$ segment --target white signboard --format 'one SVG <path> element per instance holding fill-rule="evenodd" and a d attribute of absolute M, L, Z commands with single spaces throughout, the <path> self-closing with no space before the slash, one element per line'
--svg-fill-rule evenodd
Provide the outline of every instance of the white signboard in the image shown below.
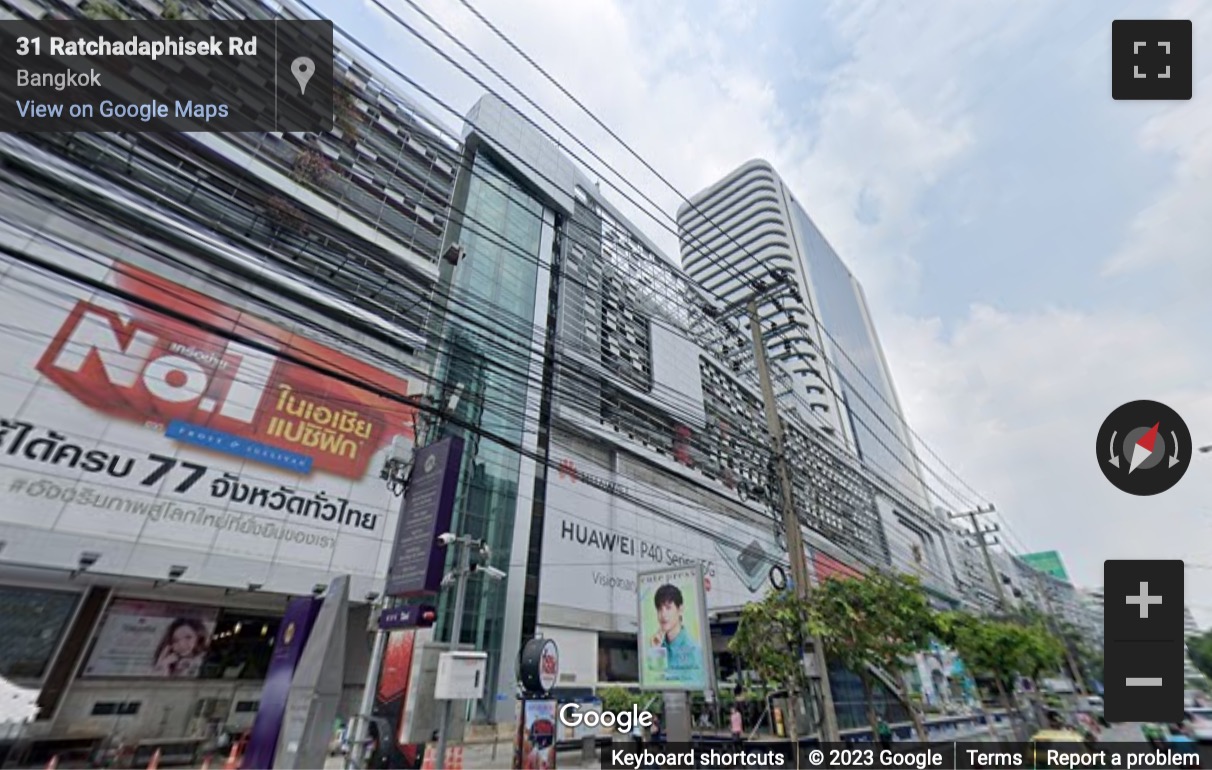
<path fill-rule="evenodd" d="M 197 678 L 210 649 L 218 614 L 218 609 L 179 604 L 125 600 L 116 600 L 110 605 L 83 673 L 84 677 Z"/>
<path fill-rule="evenodd" d="M 704 566 L 704 587 L 708 609 L 738 607 L 763 597 L 770 588 L 769 568 L 786 555 L 777 548 L 772 527 L 768 529 L 704 511 L 676 497 L 675 493 L 638 486 L 630 479 L 612 478 L 608 470 L 553 447 L 553 455 L 562 470 L 549 476 L 540 584 L 540 604 L 613 615 L 614 629 L 601 626 L 597 630 L 636 630 L 637 573 L 668 567 L 688 566 L 701 561 Z M 631 500 L 647 500 L 644 506 Z"/>
<path fill-rule="evenodd" d="M 458 651 L 459 652 L 445 652 L 440 655 L 435 686 L 435 698 L 446 700 L 477 700 L 482 698 L 487 664 L 487 653 Z"/>
<path fill-rule="evenodd" d="M 220 302 L 213 297 L 121 263 L 63 254 L 54 257 L 68 269 L 96 278 L 138 299 L 127 302 L 0 259 L 0 321 L 11 330 L 0 353 L 0 535 L 12 553 L 36 553 L 40 563 L 74 570 L 83 552 L 96 554 L 93 571 L 163 580 L 173 566 L 186 568 L 179 580 L 237 587 L 256 582 L 268 590 L 305 594 L 333 574 L 350 573 L 354 593 L 379 589 L 385 571 L 399 503 L 377 476 L 393 436 L 412 437 L 412 410 L 323 373 L 330 370 L 405 396 L 407 381 Z"/>

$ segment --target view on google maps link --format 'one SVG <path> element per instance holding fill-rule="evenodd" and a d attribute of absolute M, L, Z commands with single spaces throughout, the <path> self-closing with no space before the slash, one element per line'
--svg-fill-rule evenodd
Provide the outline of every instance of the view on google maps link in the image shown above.
<path fill-rule="evenodd" d="M 670 0 L 0 0 L 0 770 L 103 768 L 218 770 L 421 768 L 1212 768 L 1212 262 L 1212 3 L 1104 1 Z"/>

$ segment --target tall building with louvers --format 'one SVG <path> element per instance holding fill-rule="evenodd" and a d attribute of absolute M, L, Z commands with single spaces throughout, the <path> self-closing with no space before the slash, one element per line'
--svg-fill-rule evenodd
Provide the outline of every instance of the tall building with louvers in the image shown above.
<path fill-rule="evenodd" d="M 881 514 L 886 526 L 898 532 L 888 538 L 895 563 L 910 570 L 927 561 L 934 576 L 954 573 L 946 557 L 947 528 L 935 516 L 923 482 L 921 468 L 867 304 L 863 289 L 776 170 L 768 162 L 756 160 L 746 163 L 691 198 L 677 213 L 682 260 L 686 272 L 723 303 L 733 302 L 749 294 L 753 281 L 767 277 L 772 270 L 789 270 L 799 288 L 799 301 L 788 297 L 768 301 L 759 309 L 772 362 L 778 369 L 778 395 L 785 407 L 799 412 L 809 422 L 858 458 L 881 490 Z"/>
<path fill-rule="evenodd" d="M 704 564 L 708 624 L 720 687 L 734 687 L 739 672 L 726 647 L 744 605 L 765 595 L 788 546 L 771 505 L 770 457 L 760 393 L 752 368 L 733 367 L 738 341 L 710 317 L 710 295 L 612 204 L 575 162 L 506 103 L 489 94 L 471 108 L 464 127 L 464 147 L 446 248 L 457 245 L 465 256 L 457 265 L 443 264 L 442 292 L 451 301 L 442 336 L 447 346 L 436 365 L 444 402 L 455 393 L 461 423 L 489 427 L 500 439 L 469 436 L 456 529 L 492 541 L 494 564 L 509 573 L 503 582 L 476 582 L 469 590 L 461 642 L 489 652 L 489 688 L 476 708 L 482 718 L 508 719 L 512 713 L 513 665 L 520 641 L 538 634 L 556 641 L 561 652 L 559 699 L 585 698 L 604 685 L 634 686 L 638 675 L 636 575 L 665 566 Z M 890 561 L 873 486 L 857 461 L 798 411 L 785 409 L 789 448 L 809 560 L 818 577 L 884 567 Z M 861 684 L 852 673 L 831 671 L 841 723 L 856 727 L 865 721 Z M 891 722 L 904 713 L 886 689 L 876 689 Z"/>
<path fill-rule="evenodd" d="M 202 742 L 221 728 L 240 733 L 255 719 L 288 597 L 311 596 L 339 574 L 352 578 L 341 714 L 356 714 L 367 664 L 366 628 L 373 596 L 382 590 L 401 502 L 378 477 L 393 439 L 413 436 L 412 409 L 357 387 L 367 382 L 403 397 L 426 389 L 427 303 L 435 281 L 458 161 L 458 139 L 393 90 L 388 77 L 340 50 L 335 57 L 343 88 L 335 131 L 322 134 L 89 133 L 0 135 L 0 315 L 6 328 L 0 392 L 0 438 L 8 459 L 0 475 L 0 676 L 39 691 L 40 716 L 27 730 L 21 762 L 42 767 L 54 754 L 89 750 L 107 737 Z M 106 0 L 0 0 L 0 18 L 73 18 L 80 14 L 154 18 L 168 12 L 213 19 L 278 19 L 283 9 L 253 0 Z M 178 633 L 194 639 L 189 667 L 157 666 L 160 638 Z"/>

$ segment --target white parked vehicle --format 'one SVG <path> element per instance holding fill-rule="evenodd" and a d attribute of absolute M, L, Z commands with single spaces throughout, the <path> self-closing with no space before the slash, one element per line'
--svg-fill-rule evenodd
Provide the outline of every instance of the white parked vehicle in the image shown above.
<path fill-rule="evenodd" d="M 1212 708 L 1188 708 L 1184 715 L 1183 728 L 1189 737 L 1200 742 L 1212 742 Z"/>

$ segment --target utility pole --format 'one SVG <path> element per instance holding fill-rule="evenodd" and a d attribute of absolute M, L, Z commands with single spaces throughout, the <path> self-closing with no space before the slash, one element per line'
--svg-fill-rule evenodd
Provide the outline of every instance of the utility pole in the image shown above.
<path fill-rule="evenodd" d="M 1079 694 L 1083 696 L 1087 694 L 1084 683 L 1084 679 L 1078 666 L 1067 639 L 1056 626 L 1057 615 L 1054 610 L 1048 590 L 1041 572 L 1032 568 L 1032 573 L 1037 590 L 1045 607 L 1043 607 L 1049 628 L 1063 645 L 1067 664 Z"/>
<path fill-rule="evenodd" d="M 458 649 L 461 635 L 467 580 L 470 574 L 470 551 L 471 539 L 466 535 L 454 541 L 458 550 L 456 571 L 453 575 L 456 587 L 455 599 L 450 638 L 450 652 Z M 434 767 L 438 770 L 443 770 L 446 766 L 445 759 L 453 705 L 452 700 L 444 700 L 442 710 L 442 716 Z"/>
<path fill-rule="evenodd" d="M 756 366 L 760 381 L 772 453 L 779 479 L 783 523 L 785 530 L 793 582 L 798 598 L 807 599 L 811 584 L 811 574 L 807 565 L 801 528 L 795 505 L 792 477 L 786 454 L 783 427 L 776 403 L 761 327 L 757 294 L 746 302 Z M 810 638 L 813 651 L 810 676 L 821 699 L 822 713 L 821 743 L 837 743 L 841 741 L 835 710 L 824 647 L 818 638 Z"/>
<path fill-rule="evenodd" d="M 999 610 L 1004 613 L 1009 611 L 1001 579 L 994 566 L 989 550 L 989 544 L 985 538 L 985 534 L 997 532 L 999 528 L 997 524 L 982 526 L 977 517 L 993 513 L 996 508 L 992 505 L 979 507 L 971 512 L 949 514 L 951 519 L 968 518 L 978 545 L 981 549 L 986 567 L 995 590 Z"/>
<path fill-rule="evenodd" d="M 453 652 L 459 650 L 467 583 L 473 573 L 480 572 L 490 579 L 501 580 L 507 576 L 504 572 L 488 565 L 492 552 L 485 541 L 466 535 L 456 537 L 451 534 L 439 535 L 439 545 L 458 548 L 456 570 L 444 577 L 443 584 L 447 586 L 453 583 L 455 587 L 455 598 L 448 651 Z M 450 700 L 444 700 L 434 768 L 444 770 L 448 740 L 454 703 Z M 477 552 L 484 565 L 473 564 L 471 558 L 473 550 Z"/>
<path fill-rule="evenodd" d="M 371 619 L 376 626 L 371 658 L 368 668 L 366 681 L 358 714 L 355 717 L 350 736 L 346 765 L 347 770 L 356 770 L 362 767 L 362 746 L 373 711 L 375 695 L 387 640 L 387 633 L 378 626 L 376 614 L 379 605 L 373 602 L 370 606 Z"/>

